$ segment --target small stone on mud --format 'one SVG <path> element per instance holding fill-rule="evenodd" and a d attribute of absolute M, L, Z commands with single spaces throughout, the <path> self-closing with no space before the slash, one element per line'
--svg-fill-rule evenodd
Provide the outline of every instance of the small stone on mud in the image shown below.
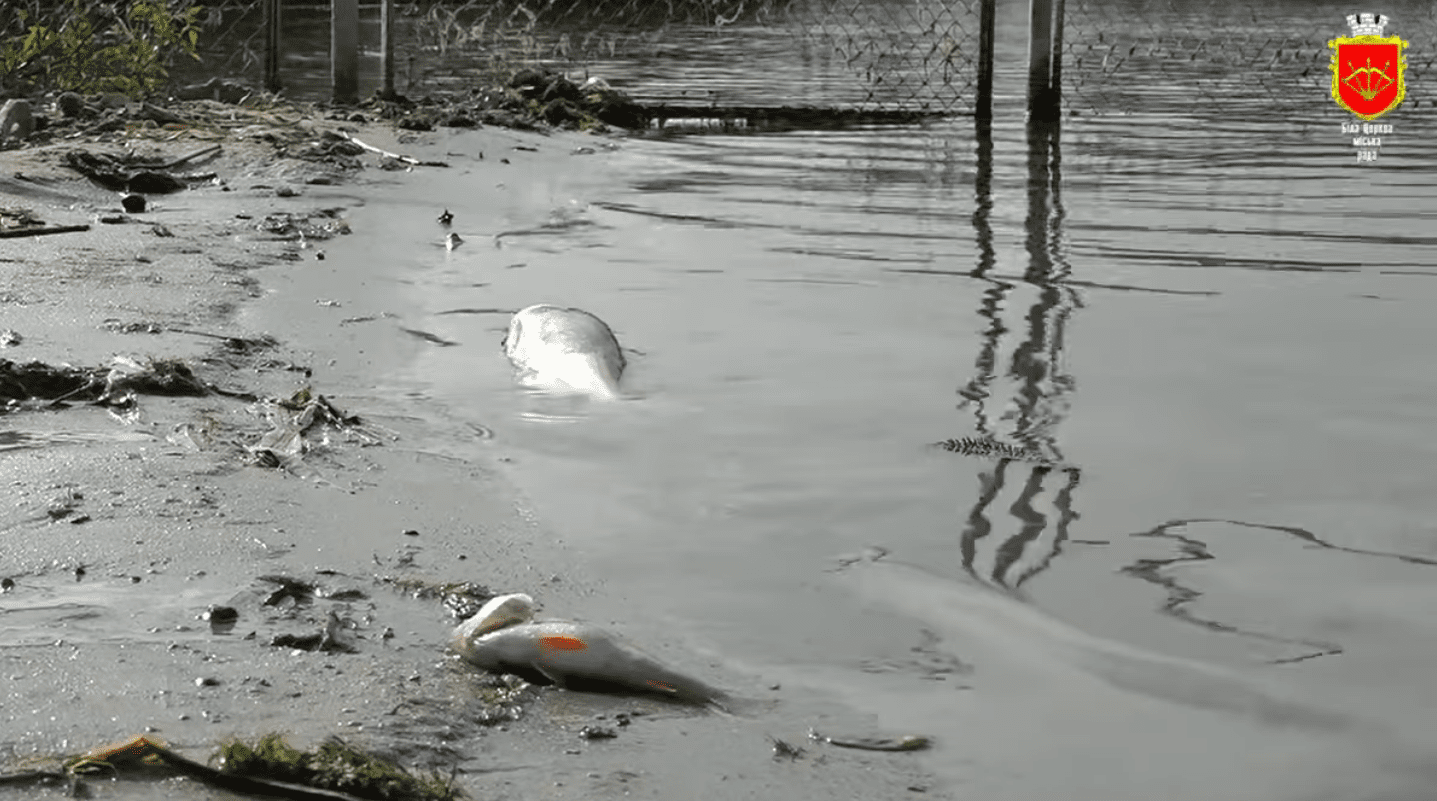
<path fill-rule="evenodd" d="M 56 102 L 56 106 L 61 112 L 63 116 L 71 118 L 80 116 L 86 109 L 86 105 L 84 99 L 76 93 L 72 92 L 64 92 L 57 97 Z"/>
<path fill-rule="evenodd" d="M 416 537 L 419 536 L 419 532 L 414 529 L 408 529 L 402 533 L 406 536 Z"/>
<path fill-rule="evenodd" d="M 0 580 L 0 593 L 7 593 L 13 590 L 15 586 L 13 579 L 7 577 Z"/>
<path fill-rule="evenodd" d="M 146 200 L 144 196 L 137 194 L 128 194 L 121 199 L 121 203 L 126 212 L 131 213 L 137 213 L 144 212 L 146 208 Z"/>
<path fill-rule="evenodd" d="M 235 622 L 238 618 L 238 611 L 232 607 L 220 605 L 211 605 L 200 615 L 200 619 L 205 620 L 213 624 L 222 624 Z"/>
<path fill-rule="evenodd" d="M 211 677 L 197 677 L 194 681 L 196 687 L 218 686 L 220 683 L 219 679 Z"/>
<path fill-rule="evenodd" d="M 582 738 L 587 740 L 610 739 L 617 737 L 617 732 L 611 728 L 598 726 L 586 725 L 579 730 L 579 734 Z"/>

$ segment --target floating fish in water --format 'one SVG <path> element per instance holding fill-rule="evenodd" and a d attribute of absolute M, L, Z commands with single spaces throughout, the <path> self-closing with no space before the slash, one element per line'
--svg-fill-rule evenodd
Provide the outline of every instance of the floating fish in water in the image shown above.
<path fill-rule="evenodd" d="M 450 646 L 467 661 L 485 670 L 512 673 L 535 683 L 556 685 L 568 689 L 640 693 L 656 695 L 686 703 L 725 708 L 728 695 L 699 681 L 680 674 L 595 626 L 561 621 L 531 622 L 534 612 L 533 599 L 524 594 L 510 594 L 491 599 L 479 612 L 454 630 Z"/>
<path fill-rule="evenodd" d="M 583 310 L 549 305 L 533 305 L 514 314 L 502 344 L 506 354 L 517 370 L 516 379 L 526 386 L 562 392 L 574 392 L 607 399 L 618 398 L 618 384 L 627 363 L 613 331 L 601 319 Z"/>
<path fill-rule="evenodd" d="M 448 251 L 452 251 L 459 247 L 465 241 L 456 233 L 452 233 L 452 232 L 447 235 L 445 243 L 446 248 Z"/>
<path fill-rule="evenodd" d="M 454 218 L 454 215 L 446 208 L 441 215 L 437 216 L 437 221 L 443 226 L 447 227 L 451 225 Z"/>

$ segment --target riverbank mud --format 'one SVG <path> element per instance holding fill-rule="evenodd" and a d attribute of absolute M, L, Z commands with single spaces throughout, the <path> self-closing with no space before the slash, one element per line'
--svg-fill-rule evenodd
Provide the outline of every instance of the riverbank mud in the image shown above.
<path fill-rule="evenodd" d="M 0 253 L 0 328 L 10 332 L 0 360 L 108 378 L 117 365 L 182 364 L 202 392 L 160 395 L 137 383 L 123 405 L 26 384 L 0 410 L 0 575 L 0 767 L 22 769 L 144 733 L 201 762 L 225 739 L 283 732 L 303 747 L 335 735 L 415 769 L 451 772 L 473 798 L 947 797 L 908 754 L 872 753 L 811 745 L 780 761 L 774 742 L 802 742 L 808 727 L 864 733 L 869 719 L 652 643 L 670 661 L 751 701 L 752 714 L 725 715 L 650 700 L 530 688 L 480 673 L 446 653 L 449 632 L 466 607 L 442 588 L 532 593 L 548 611 L 581 617 L 614 608 L 614 591 L 588 573 L 494 465 L 454 455 L 454 441 L 480 442 L 491 434 L 420 407 L 367 370 L 370 354 L 431 346 L 403 326 L 403 299 L 390 297 L 382 313 L 356 317 L 354 298 L 384 266 L 325 258 L 328 243 L 348 231 L 348 212 L 392 181 L 424 181 L 426 167 L 343 145 L 351 139 L 419 161 L 443 161 L 447 133 L 403 131 L 309 109 L 235 110 L 234 125 L 109 128 L 3 154 L 0 205 L 36 225 L 74 227 L 65 233 L 7 238 Z M 468 132 L 491 157 L 469 164 L 476 186 L 523 183 L 526 170 L 603 170 L 577 154 L 616 144 L 584 135 L 485 129 Z M 214 145 L 220 149 L 185 163 L 185 188 L 148 195 L 143 212 L 122 203 L 137 173 Z M 196 798 L 211 792 L 178 777 L 161 783 L 90 780 L 97 798 Z M 78 176 L 67 153 L 94 153 L 127 184 L 106 188 Z M 537 220 L 549 215 L 548 199 L 516 194 Z"/>

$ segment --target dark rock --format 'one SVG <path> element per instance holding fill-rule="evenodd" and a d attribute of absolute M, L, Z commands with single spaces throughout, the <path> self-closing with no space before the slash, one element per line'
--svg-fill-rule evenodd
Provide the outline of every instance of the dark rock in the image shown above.
<path fill-rule="evenodd" d="M 88 109 L 83 98 L 75 92 L 62 92 L 56 100 L 56 105 L 65 118 L 74 118 L 82 116 Z"/>
<path fill-rule="evenodd" d="M 543 72 L 536 70 L 527 69 L 517 71 L 509 83 L 509 87 L 523 91 L 527 89 L 536 93 L 548 83 L 548 76 Z"/>
<path fill-rule="evenodd" d="M 538 98 L 541 103 L 547 104 L 557 99 L 561 99 L 576 103 L 580 101 L 582 97 L 580 90 L 577 86 L 562 76 L 553 76 L 546 85 Z"/>
<path fill-rule="evenodd" d="M 4 102 L 0 109 L 0 143 L 13 139 L 19 141 L 23 141 L 29 137 L 35 128 L 34 120 L 29 103 L 23 99 L 13 99 Z"/>
<path fill-rule="evenodd" d="M 520 130 L 532 130 L 536 127 L 522 116 L 512 111 L 503 109 L 491 109 L 483 111 L 480 115 L 480 119 L 484 124 Z"/>
<path fill-rule="evenodd" d="M 592 118 L 570 100 L 559 98 L 547 103 L 542 111 L 542 115 L 545 121 L 556 126 L 572 125 L 576 126 Z"/>
<path fill-rule="evenodd" d="M 426 132 L 433 130 L 433 122 L 427 114 L 412 113 L 403 117 L 396 123 L 398 127 L 406 130 Z"/>
<path fill-rule="evenodd" d="M 179 178 L 167 173 L 146 170 L 133 173 L 129 177 L 127 183 L 129 191 L 133 193 L 156 194 L 162 194 L 176 192 L 187 188 L 187 184 Z"/>
<path fill-rule="evenodd" d="M 586 98 L 585 109 L 599 120 L 607 124 L 628 129 L 645 128 L 649 123 L 649 115 L 643 107 L 617 91 L 607 90 L 602 92 L 592 93 Z"/>
<path fill-rule="evenodd" d="M 204 613 L 202 613 L 201 618 L 213 624 L 227 624 L 236 622 L 239 616 L 238 611 L 233 607 L 215 604 L 208 607 Z"/>
<path fill-rule="evenodd" d="M 135 194 L 128 194 L 122 198 L 121 203 L 126 212 L 131 213 L 137 213 L 144 212 L 146 208 L 146 200 L 143 195 Z"/>

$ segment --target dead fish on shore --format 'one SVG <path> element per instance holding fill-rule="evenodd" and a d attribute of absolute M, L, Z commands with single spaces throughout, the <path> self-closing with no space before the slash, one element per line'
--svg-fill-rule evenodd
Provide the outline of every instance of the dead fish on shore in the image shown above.
<path fill-rule="evenodd" d="M 697 680 L 678 673 L 595 626 L 562 621 L 532 622 L 534 607 L 532 598 L 522 593 L 493 597 L 481 610 L 454 630 L 450 646 L 466 661 L 485 670 L 515 674 L 533 683 L 550 684 L 573 690 L 614 691 L 654 695 L 685 703 L 727 709 L 728 695 Z"/>
<path fill-rule="evenodd" d="M 609 326 L 593 314 L 579 309 L 540 304 L 525 308 L 514 315 L 502 344 L 506 354 L 516 369 L 516 380 L 525 386 L 559 392 L 586 394 L 596 398 L 613 399 L 619 397 L 618 383 L 627 365 L 618 341 Z"/>

